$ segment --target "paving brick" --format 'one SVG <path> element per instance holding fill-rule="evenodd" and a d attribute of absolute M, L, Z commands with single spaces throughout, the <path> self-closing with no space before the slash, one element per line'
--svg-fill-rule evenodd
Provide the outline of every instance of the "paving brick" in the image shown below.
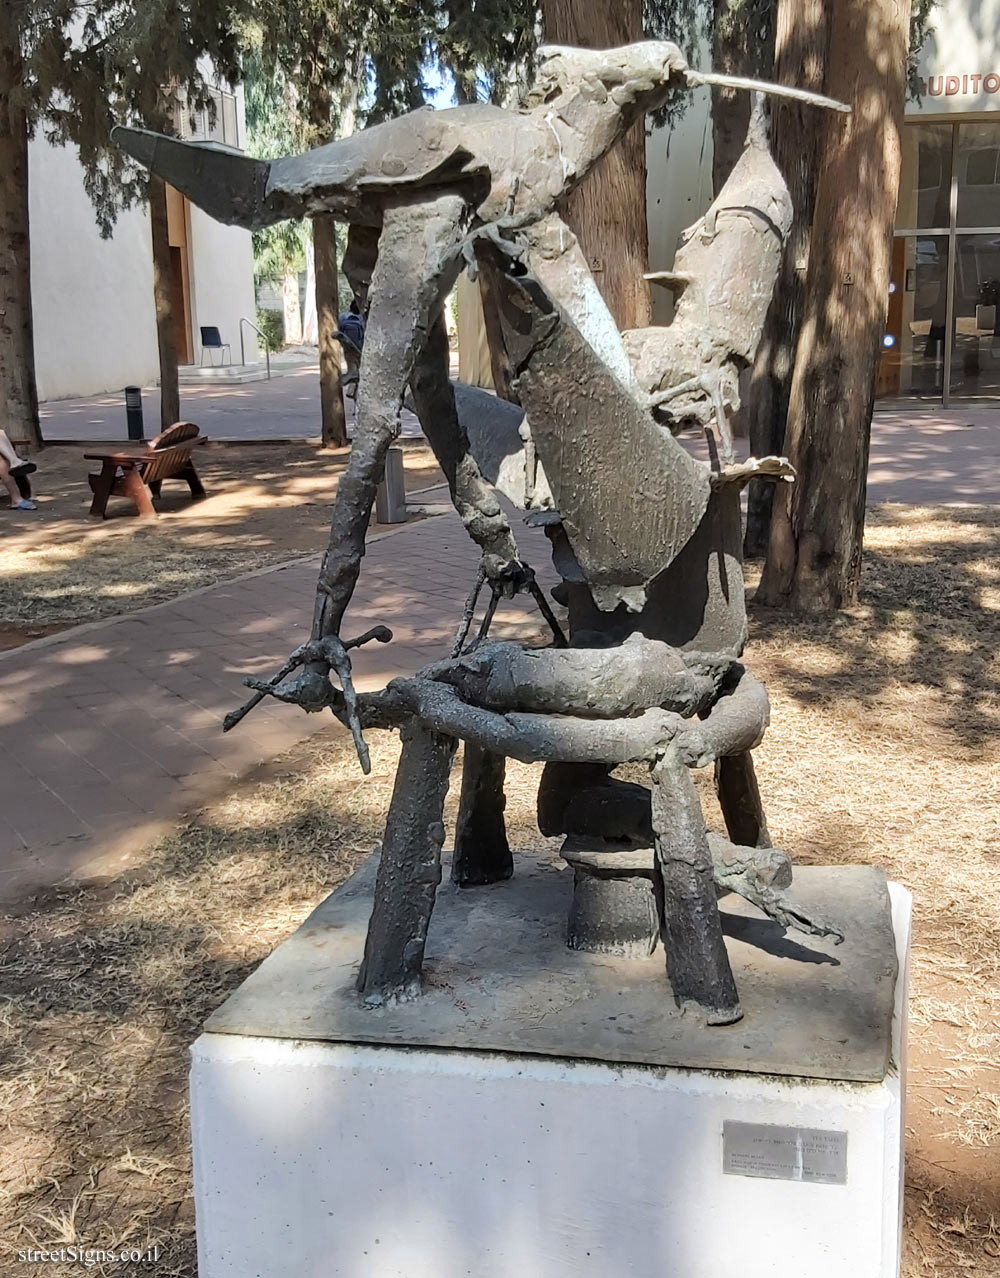
<path fill-rule="evenodd" d="M 262 704 L 233 735 L 221 733 L 221 717 L 245 701 L 244 675 L 268 676 L 309 633 L 317 558 L 160 607 L 142 616 L 120 619 L 43 648 L 13 653 L 0 660 L 0 706 L 5 729 L 0 754 L 0 898 L 98 863 L 114 862 L 162 827 L 162 818 L 176 817 L 224 791 L 234 778 L 333 724 L 330 716 L 309 716 L 273 701 Z M 355 634 L 377 623 L 395 627 L 398 638 L 392 645 L 370 645 L 354 654 L 358 686 L 379 687 L 399 673 L 409 673 L 447 652 L 477 565 L 477 555 L 452 516 L 422 521 L 371 543 L 345 629 Z M 522 630 L 537 622 L 530 609 L 507 613 L 502 624 Z M 547 563 L 547 551 L 540 533 L 527 533 L 534 563 Z"/>

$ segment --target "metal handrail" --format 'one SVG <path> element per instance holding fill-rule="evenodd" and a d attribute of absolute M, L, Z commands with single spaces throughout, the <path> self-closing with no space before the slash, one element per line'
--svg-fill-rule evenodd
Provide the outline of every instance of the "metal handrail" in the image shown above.
<path fill-rule="evenodd" d="M 243 325 L 246 324 L 263 340 L 266 360 L 267 378 L 271 380 L 270 357 L 270 353 L 269 342 L 266 334 L 261 330 L 251 321 L 245 317 L 241 317 L 239 326 L 241 355 L 241 364 L 246 366 L 245 353 L 245 343 L 244 338 Z"/>

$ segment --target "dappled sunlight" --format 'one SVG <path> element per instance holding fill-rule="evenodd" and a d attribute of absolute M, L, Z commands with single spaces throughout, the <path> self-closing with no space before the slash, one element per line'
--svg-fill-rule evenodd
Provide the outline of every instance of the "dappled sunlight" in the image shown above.
<path fill-rule="evenodd" d="M 30 638 L 33 628 L 75 624 L 147 606 L 273 564 L 320 552 L 325 546 L 337 481 L 348 453 L 320 452 L 310 445 L 248 445 L 201 448 L 196 461 L 208 494 L 204 501 L 191 503 L 185 485 L 165 483 L 157 521 L 139 521 L 128 501 L 112 499 L 107 521 L 92 521 L 87 514 L 91 494 L 85 477 L 92 464 L 83 459 L 84 446 L 47 449 L 41 456 L 36 486 L 42 505 L 34 517 L 6 524 L 6 513 L 0 510 L 0 614 L 14 644 L 19 632 Z M 420 488 L 442 480 L 432 454 L 420 441 L 405 441 L 404 458 L 407 488 Z"/>
<path fill-rule="evenodd" d="M 1000 626 L 995 609 L 982 609 L 983 580 L 993 579 L 1000 548 L 1000 513 L 995 509 L 880 507 L 869 512 L 861 607 L 821 620 L 752 607 L 748 659 L 769 690 L 772 723 L 755 756 L 771 834 L 797 861 L 875 863 L 915 894 L 908 1119 L 908 1247 L 927 1230 L 943 1230 L 952 1204 L 971 1201 L 979 1205 L 965 1237 L 971 1273 L 989 1245 L 1000 1245 L 989 1227 L 989 1212 L 1000 1212 L 1000 1116 L 991 1099 L 1000 1094 L 1000 884 L 996 870 L 1000 831 Z"/>
<path fill-rule="evenodd" d="M 983 578 L 995 575 L 994 562 L 1000 562 L 1000 513 L 994 508 L 917 508 L 887 505 L 869 511 L 860 608 L 828 618 L 790 617 L 757 606 L 751 607 L 755 637 L 751 650 L 755 664 L 761 649 L 790 694 L 806 703 L 834 704 L 849 685 L 870 714 L 890 714 L 889 704 L 911 696 L 917 699 L 924 729 L 937 735 L 941 749 L 973 761 L 1000 730 L 1000 688 L 994 657 L 1000 645 L 1000 625 L 995 608 L 983 608 Z"/>

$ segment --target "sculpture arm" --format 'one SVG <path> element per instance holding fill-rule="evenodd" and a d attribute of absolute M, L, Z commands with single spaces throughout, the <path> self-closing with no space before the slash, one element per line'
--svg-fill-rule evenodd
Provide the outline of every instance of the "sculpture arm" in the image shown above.
<path fill-rule="evenodd" d="M 769 700 L 765 688 L 744 669 L 732 692 L 719 699 L 704 719 L 687 721 L 674 738 L 674 743 L 688 767 L 705 767 L 719 758 L 748 752 L 761 742 L 769 719 Z"/>
<path fill-rule="evenodd" d="M 518 549 L 509 524 L 495 493 L 482 474 L 471 452 L 467 432 L 459 417 L 448 369 L 449 358 L 447 336 L 442 312 L 440 307 L 432 320 L 418 354 L 410 384 L 421 427 L 439 462 L 447 480 L 452 501 L 468 533 L 483 551 L 483 569 L 491 580 L 515 576 L 520 565 Z"/>

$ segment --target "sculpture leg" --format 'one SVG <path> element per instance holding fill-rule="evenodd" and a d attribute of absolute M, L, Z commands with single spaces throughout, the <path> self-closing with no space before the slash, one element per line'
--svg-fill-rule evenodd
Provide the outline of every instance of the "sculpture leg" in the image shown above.
<path fill-rule="evenodd" d="M 568 832 L 565 815 L 580 793 L 594 787 L 606 785 L 611 771 L 611 765 L 556 762 L 547 762 L 544 766 L 537 796 L 537 818 L 540 832 L 547 837 Z"/>
<path fill-rule="evenodd" d="M 715 764 L 715 786 L 728 834 L 732 843 L 744 846 L 766 848 L 773 846 L 761 800 L 751 753 L 746 751 L 738 754 L 720 757 Z"/>
<path fill-rule="evenodd" d="M 453 881 L 461 887 L 479 886 L 506 880 L 513 875 L 513 859 L 507 839 L 504 818 L 505 805 L 504 784 L 506 761 L 502 755 L 494 754 L 470 743 L 465 746 L 461 797 L 457 823 L 452 874 Z"/>
<path fill-rule="evenodd" d="M 698 796 L 690 773 L 672 745 L 653 766 L 652 813 L 657 868 L 662 882 L 663 908 L 663 932 L 668 976 L 678 1005 L 693 1002 L 703 1011 L 709 1024 L 726 1024 L 741 1019 L 742 1011 L 725 947 L 717 905 L 713 866 Z"/>
<path fill-rule="evenodd" d="M 403 392 L 413 369 L 421 339 L 459 270 L 459 246 L 468 214 L 465 200 L 456 194 L 412 196 L 387 205 L 371 287 L 372 298 L 362 358 L 353 447 L 348 465 L 338 484 L 329 539 L 319 577 L 313 627 L 313 638 L 337 634 L 359 574 L 369 517 L 389 446 L 398 433 Z"/>
<path fill-rule="evenodd" d="M 469 534 L 482 550 L 487 573 L 491 578 L 508 565 L 518 560 L 518 551 L 507 519 L 491 486 L 487 483 L 471 453 L 467 433 L 459 418 L 449 374 L 449 348 L 442 306 L 435 309 L 424 343 L 418 353 L 411 384 L 415 406 L 423 431 L 437 458 L 448 482 L 452 500 Z"/>
<path fill-rule="evenodd" d="M 401 728 L 402 750 L 386 825 L 364 955 L 357 986 L 363 1001 L 377 1005 L 396 998 L 411 998 L 419 993 L 424 949 L 436 891 L 441 876 L 440 857 L 444 837 L 443 810 L 456 743 L 453 738 L 433 732 L 414 719 Z"/>

